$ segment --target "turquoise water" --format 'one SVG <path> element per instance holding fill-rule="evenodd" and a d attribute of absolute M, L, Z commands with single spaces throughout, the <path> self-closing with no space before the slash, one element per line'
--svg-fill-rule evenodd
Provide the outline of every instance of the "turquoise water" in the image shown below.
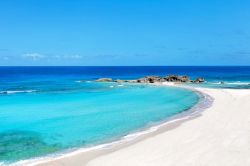
<path fill-rule="evenodd" d="M 198 102 L 199 98 L 197 94 L 187 90 L 174 88 L 124 84 L 123 85 L 106 83 L 84 82 L 79 82 L 79 80 L 94 80 L 101 77 L 110 77 L 114 79 L 135 79 L 149 75 L 156 75 L 165 76 L 170 74 L 187 75 L 194 79 L 198 77 L 203 77 L 208 81 L 202 84 L 188 84 L 191 86 L 202 86 L 216 88 L 223 88 L 246 89 L 250 88 L 250 66 L 235 67 L 231 66 L 223 67 L 219 66 L 205 67 L 156 66 L 127 67 L 122 67 L 0 67 L 0 162 L 11 163 L 16 161 L 60 153 L 82 147 L 87 147 L 116 140 L 126 135 L 140 130 L 165 120 L 170 117 L 188 109 Z M 224 85 L 219 83 L 224 81 Z"/>
<path fill-rule="evenodd" d="M 20 160 L 33 158 L 55 153 L 62 152 L 68 149 L 83 147 L 87 147 L 115 140 L 124 136 L 132 132 L 135 132 L 143 128 L 154 124 L 183 111 L 188 109 L 198 102 L 199 98 L 197 94 L 187 90 L 175 88 L 138 85 L 107 83 L 81 82 L 69 81 L 67 85 L 61 86 L 58 82 L 48 83 L 32 84 L 34 89 L 40 87 L 40 91 L 32 89 L 24 91 L 8 91 L 11 93 L 1 93 L 0 98 L 0 161 L 6 163 L 15 162 Z M 61 89 L 66 87 L 69 90 Z M 21 83 L 27 86 L 25 82 Z"/>

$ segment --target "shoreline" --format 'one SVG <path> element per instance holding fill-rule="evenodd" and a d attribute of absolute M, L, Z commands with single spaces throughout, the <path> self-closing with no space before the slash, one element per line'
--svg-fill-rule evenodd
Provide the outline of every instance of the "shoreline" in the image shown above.
<path fill-rule="evenodd" d="M 111 143 L 106 146 L 88 151 L 76 151 L 57 158 L 52 158 L 49 160 L 29 164 L 43 166 L 50 165 L 55 166 L 66 165 L 109 166 L 113 165 L 126 166 L 128 165 L 139 166 L 143 165 L 148 166 L 183 165 L 250 165 L 250 161 L 248 157 L 250 154 L 250 141 L 249 143 L 250 135 L 249 131 L 250 115 L 250 103 L 246 102 L 250 100 L 250 90 L 244 89 L 216 89 L 196 87 L 191 89 L 199 91 L 203 94 L 208 94 L 214 98 L 214 102 L 212 106 L 207 108 L 205 112 L 199 111 L 195 116 L 175 121 L 171 123 L 160 126 L 157 130 L 140 136 L 126 142 L 120 142 L 116 144 Z M 173 85 L 164 85 L 168 87 Z M 180 88 L 186 88 L 184 85 Z"/>
<path fill-rule="evenodd" d="M 112 152 L 97 156 L 91 160 L 85 165 L 90 166 L 109 166 L 113 165 L 126 166 L 130 165 L 137 166 L 188 166 L 186 165 L 193 166 L 212 166 L 225 165 L 229 166 L 242 165 L 250 165 L 250 161 L 249 157 L 250 153 L 250 103 L 250 89 L 222 89 L 200 88 L 200 87 L 196 89 L 213 97 L 214 101 L 213 105 L 205 111 L 197 118 L 190 119 L 179 125 L 172 130 L 166 130 L 160 133 L 154 135 L 129 146 L 125 146 Z"/>
<path fill-rule="evenodd" d="M 200 116 L 202 112 L 212 105 L 213 101 L 212 97 L 206 94 L 201 92 L 195 88 L 171 83 L 167 83 L 163 84 L 156 83 L 150 85 L 161 86 L 168 86 L 186 89 L 190 90 L 198 94 L 200 98 L 198 102 L 193 106 L 189 109 L 155 124 L 151 126 L 147 126 L 143 128 L 138 131 L 132 133 L 112 142 L 107 143 L 85 148 L 81 148 L 71 151 L 64 153 L 60 153 L 39 158 L 28 160 L 20 161 L 12 165 L 37 165 L 41 166 L 46 165 L 65 165 L 64 161 L 68 165 L 82 165 L 86 165 L 91 160 L 101 155 L 103 155 L 134 144 L 143 140 L 154 136 L 166 131 L 174 129 L 183 123 L 183 122 L 191 120 Z M 71 159 L 74 158 L 78 158 L 79 157 L 80 161 L 77 159 Z M 80 157 L 80 156 L 84 156 L 84 158 Z"/>

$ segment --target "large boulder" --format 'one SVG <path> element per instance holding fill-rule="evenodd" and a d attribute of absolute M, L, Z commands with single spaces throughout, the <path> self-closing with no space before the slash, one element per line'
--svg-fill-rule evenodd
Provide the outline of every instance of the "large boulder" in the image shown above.
<path fill-rule="evenodd" d="M 147 79 L 145 78 L 141 78 L 136 80 L 138 81 L 136 82 L 141 83 L 147 83 Z"/>
<path fill-rule="evenodd" d="M 205 79 L 200 77 L 201 78 L 198 78 L 192 82 L 196 83 L 201 83 L 205 82 Z"/>
<path fill-rule="evenodd" d="M 190 78 L 187 76 L 179 76 L 178 78 L 180 82 L 190 82 Z"/>
<path fill-rule="evenodd" d="M 156 76 L 147 76 L 142 78 L 141 78 L 136 81 L 139 83 L 151 83 L 160 82 L 161 78 L 162 77 Z"/>
<path fill-rule="evenodd" d="M 95 81 L 97 82 L 112 82 L 113 81 L 112 78 L 100 78 Z"/>
<path fill-rule="evenodd" d="M 168 75 L 170 76 L 166 76 L 164 79 L 168 82 L 190 82 L 190 78 L 187 76 L 182 76 L 172 75 Z"/>
<path fill-rule="evenodd" d="M 157 76 L 146 76 L 146 78 L 149 83 L 153 83 L 158 82 L 160 81 L 161 77 Z"/>
<path fill-rule="evenodd" d="M 176 75 L 168 75 L 170 76 L 166 76 L 164 79 L 168 82 L 177 82 L 178 78 L 178 76 Z"/>

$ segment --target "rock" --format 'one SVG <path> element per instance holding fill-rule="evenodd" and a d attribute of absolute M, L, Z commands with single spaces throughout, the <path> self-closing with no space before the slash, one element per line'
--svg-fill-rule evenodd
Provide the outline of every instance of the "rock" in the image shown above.
<path fill-rule="evenodd" d="M 165 82 L 167 81 L 163 78 L 160 78 L 158 82 Z"/>
<path fill-rule="evenodd" d="M 136 81 L 139 83 L 152 83 L 159 82 L 161 79 L 161 77 L 157 76 L 147 76 L 142 78 L 141 78 Z"/>
<path fill-rule="evenodd" d="M 168 82 L 177 82 L 178 78 L 178 76 L 174 75 L 168 75 L 170 76 L 166 76 L 164 79 Z"/>
<path fill-rule="evenodd" d="M 118 79 L 113 82 L 115 82 L 119 83 L 128 82 L 127 80 L 122 80 Z"/>
<path fill-rule="evenodd" d="M 149 83 L 152 83 L 159 82 L 161 78 L 158 76 L 147 76 L 146 79 Z"/>
<path fill-rule="evenodd" d="M 166 76 L 164 79 L 168 82 L 190 82 L 190 80 L 188 76 L 182 76 L 172 75 L 168 75 L 170 76 Z"/>
<path fill-rule="evenodd" d="M 137 79 L 136 82 L 141 83 L 146 83 L 147 82 L 146 78 L 139 78 L 141 79 Z"/>
<path fill-rule="evenodd" d="M 178 78 L 180 82 L 190 82 L 190 78 L 187 76 L 179 76 Z"/>
<path fill-rule="evenodd" d="M 112 78 L 100 78 L 95 81 L 97 82 L 112 82 L 113 81 Z"/>
<path fill-rule="evenodd" d="M 135 80 L 124 80 L 118 79 L 116 80 L 112 80 L 112 78 L 101 78 L 96 80 L 96 82 L 114 82 L 121 83 L 125 82 L 134 83 L 150 83 L 169 82 L 184 83 L 188 82 L 199 83 L 205 82 L 204 78 L 198 78 L 195 80 L 189 80 L 191 79 L 187 76 L 170 75 L 165 77 L 155 76 L 146 76 L 142 78 Z"/>
<path fill-rule="evenodd" d="M 198 78 L 192 82 L 197 83 L 201 83 L 205 82 L 205 79 L 203 78 Z"/>

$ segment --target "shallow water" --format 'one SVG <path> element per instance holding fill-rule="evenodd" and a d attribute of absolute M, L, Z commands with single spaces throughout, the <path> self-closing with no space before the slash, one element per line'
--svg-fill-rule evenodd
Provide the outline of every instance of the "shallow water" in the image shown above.
<path fill-rule="evenodd" d="M 3 94 L 0 97 L 0 160 L 10 162 L 44 155 L 70 148 L 89 146 L 107 142 L 123 136 L 146 126 L 160 121 L 190 108 L 197 102 L 199 98 L 195 93 L 182 89 L 161 87 L 125 84 L 121 86 L 117 84 L 99 83 L 74 83 L 77 84 L 82 84 L 80 90 L 62 90 Z"/>
<path fill-rule="evenodd" d="M 133 132 L 162 121 L 170 117 L 188 109 L 197 103 L 199 99 L 198 95 L 193 92 L 187 90 L 176 88 L 126 84 L 106 83 L 97 83 L 90 81 L 81 82 L 80 80 L 92 80 L 102 77 L 111 77 L 114 79 L 133 79 L 149 75 L 159 75 L 164 76 L 170 74 L 174 74 L 189 75 L 193 79 L 197 77 L 203 77 L 208 81 L 203 84 L 191 84 L 191 86 L 203 86 L 217 88 L 249 88 L 250 76 L 250 67 L 0 67 L 0 162 L 8 163 L 61 152 L 68 149 L 91 146 L 115 140 Z M 225 84 L 219 84 L 222 80 Z"/>

